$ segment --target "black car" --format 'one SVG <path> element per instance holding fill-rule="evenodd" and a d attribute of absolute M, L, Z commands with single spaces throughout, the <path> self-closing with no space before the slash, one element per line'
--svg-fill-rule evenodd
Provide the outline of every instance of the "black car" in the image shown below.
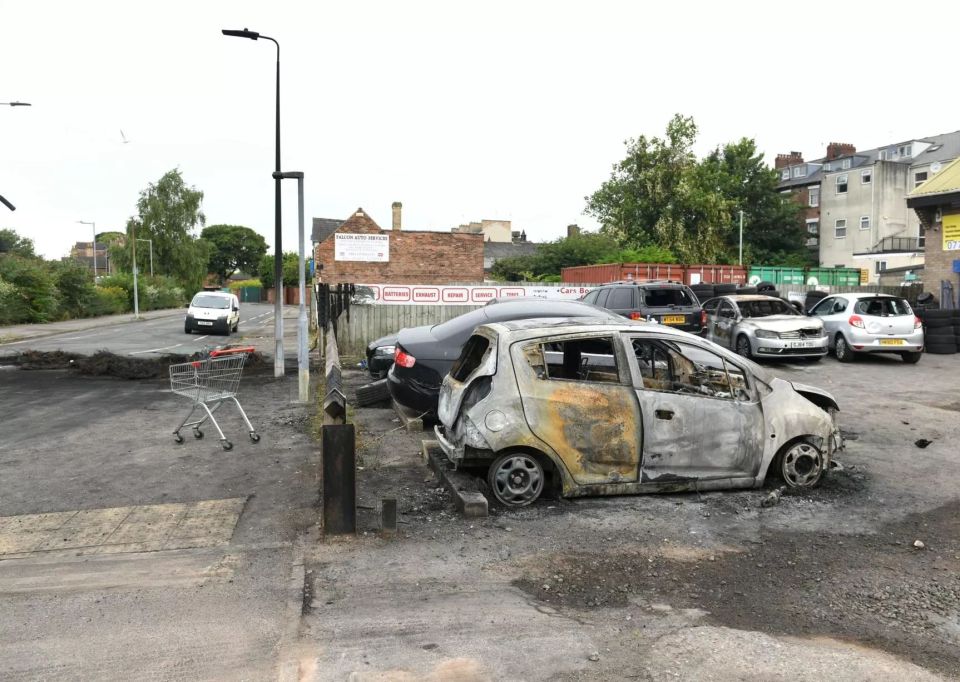
<path fill-rule="evenodd" d="M 594 318 L 599 320 L 622 321 L 619 317 L 601 308 L 576 301 L 563 301 L 527 298 L 507 301 L 478 308 L 440 324 L 403 329 L 395 336 L 393 365 L 387 375 L 390 393 L 396 402 L 428 417 L 435 416 L 441 383 L 460 353 L 464 344 L 478 325 L 495 322 L 533 318 Z M 390 336 L 373 342 L 381 347 L 389 344 Z"/>
<path fill-rule="evenodd" d="M 606 284 L 594 289 L 581 298 L 581 301 L 605 308 L 619 315 L 636 320 L 650 320 L 695 334 L 702 334 L 705 324 L 705 318 L 699 301 L 691 289 L 682 283 L 670 281 L 637 282 L 631 281 L 623 281 Z"/>

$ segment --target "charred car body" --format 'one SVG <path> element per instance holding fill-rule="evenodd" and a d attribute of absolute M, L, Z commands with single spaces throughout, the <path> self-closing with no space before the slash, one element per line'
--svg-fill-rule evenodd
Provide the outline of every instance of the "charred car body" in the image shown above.
<path fill-rule="evenodd" d="M 436 434 L 445 453 L 456 465 L 484 467 L 494 496 L 508 507 L 532 503 L 551 484 L 564 497 L 590 495 L 761 487 L 767 475 L 777 475 L 790 487 L 816 486 L 828 468 L 840 438 L 834 415 L 839 408 L 832 396 L 824 391 L 775 378 L 760 366 L 699 337 L 659 325 L 605 324 L 567 320 L 547 325 L 541 320 L 482 325 L 470 338 L 441 388 Z"/>

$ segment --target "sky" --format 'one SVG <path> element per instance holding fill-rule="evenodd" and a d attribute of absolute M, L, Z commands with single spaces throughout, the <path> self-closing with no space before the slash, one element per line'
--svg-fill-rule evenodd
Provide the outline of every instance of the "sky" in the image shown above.
<path fill-rule="evenodd" d="M 960 129 L 954 84 L 956 49 L 948 29 L 960 20 L 960 2 L 689 2 L 527 0 L 336 2 L 168 0 L 162 3 L 0 0 L 0 102 L 29 101 L 32 107 L 0 107 L 0 193 L 18 208 L 12 213 L 0 204 L 0 228 L 13 228 L 47 258 L 65 257 L 74 241 L 91 240 L 91 228 L 76 221 L 95 221 L 97 231 L 123 230 L 141 191 L 177 167 L 188 184 L 203 191 L 206 223 L 251 226 L 274 247 L 274 112 L 276 53 L 273 43 L 224 37 L 221 28 L 250 28 L 281 42 L 281 158 L 284 171 L 304 171 L 308 246 L 311 217 L 346 218 L 360 206 L 384 228 L 391 227 L 391 202 L 402 201 L 404 229 L 442 230 L 480 219 L 509 219 L 534 242 L 563 237 L 568 223 L 595 230 L 597 223 L 583 214 L 585 199 L 608 178 L 629 137 L 661 135 L 675 112 L 694 117 L 699 129 L 696 154 L 744 137 L 754 138 L 771 165 L 777 153 L 795 150 L 816 159 L 831 141 L 852 143 L 862 149 Z M 283 196 L 283 251 L 297 250 L 296 182 L 286 181 Z"/>

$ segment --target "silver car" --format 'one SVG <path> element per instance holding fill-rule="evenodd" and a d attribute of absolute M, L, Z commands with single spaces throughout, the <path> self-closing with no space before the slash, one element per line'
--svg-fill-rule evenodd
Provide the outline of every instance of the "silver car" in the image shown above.
<path fill-rule="evenodd" d="M 839 361 L 850 362 L 860 353 L 898 353 L 905 362 L 912 364 L 920 360 L 924 344 L 922 322 L 914 313 L 906 300 L 892 295 L 872 293 L 843 293 L 824 298 L 807 313 L 813 318 L 822 321 L 828 335 L 829 344 Z"/>
<path fill-rule="evenodd" d="M 788 302 L 778 298 L 761 295 L 732 295 L 710 299 L 703 304 L 706 320 L 705 334 L 707 338 L 748 358 L 805 357 L 818 360 L 828 353 L 828 339 L 822 321 L 802 315 Z"/>
<path fill-rule="evenodd" d="M 457 466 L 483 468 L 493 495 L 505 506 L 522 506 L 534 502 L 547 487 L 566 497 L 760 487 L 768 476 L 782 478 L 788 487 L 815 487 L 829 467 L 839 441 L 835 399 L 826 391 L 776 378 L 756 364 L 695 335 L 661 325 L 580 321 L 523 320 L 479 325 L 441 386 L 436 435 L 448 458 Z"/>

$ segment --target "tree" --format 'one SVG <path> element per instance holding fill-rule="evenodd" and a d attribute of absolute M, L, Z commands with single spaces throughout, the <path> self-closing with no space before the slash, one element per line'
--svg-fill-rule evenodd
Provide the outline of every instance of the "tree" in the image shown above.
<path fill-rule="evenodd" d="M 249 273 L 255 272 L 267 250 L 267 244 L 262 236 L 250 228 L 231 225 L 213 225 L 204 228 L 200 237 L 213 245 L 213 249 L 209 262 L 209 270 L 219 276 L 222 285 L 237 269 Z"/>
<path fill-rule="evenodd" d="M 729 202 L 733 227 L 726 235 L 728 251 L 735 255 L 739 247 L 738 210 L 744 210 L 744 230 L 743 237 L 745 262 L 811 265 L 809 250 L 804 244 L 806 236 L 802 207 L 788 195 L 781 194 L 777 187 L 779 179 L 777 171 L 766 166 L 752 139 L 743 138 L 737 142 L 718 147 L 705 158 L 701 165 L 709 169 L 720 191 Z"/>
<path fill-rule="evenodd" d="M 192 187 L 187 187 L 179 170 L 175 169 L 168 172 L 155 184 L 142 191 L 137 203 L 138 215 L 127 220 L 127 240 L 123 246 L 115 245 L 110 249 L 112 262 L 121 270 L 131 271 L 133 239 L 151 239 L 156 272 L 172 277 L 189 290 L 199 290 L 205 278 L 212 247 L 209 243 L 191 234 L 195 228 L 204 224 L 205 217 L 200 208 L 204 193 Z M 139 241 L 136 245 L 138 269 L 142 272 L 149 269 L 149 245 Z"/>
<path fill-rule="evenodd" d="M 25 257 L 31 258 L 36 257 L 32 240 L 19 236 L 13 229 L 0 229 L 0 254 L 14 254 Z"/>
<path fill-rule="evenodd" d="M 0 317 L 7 322 L 46 322 L 56 318 L 58 309 L 58 294 L 55 282 L 46 263 L 40 258 L 23 256 L 10 253 L 0 254 L 0 282 L 4 282 L 6 286 L 0 286 L 0 291 L 4 291 L 3 300 L 4 305 Z"/>
<path fill-rule="evenodd" d="M 699 163 L 691 151 L 698 131 L 693 119 L 678 114 L 669 122 L 664 139 L 642 137 L 626 141 L 627 157 L 615 165 L 610 178 L 587 200 L 586 212 L 601 221 L 601 231 L 614 237 L 624 248 L 640 248 L 651 244 L 667 249 L 685 262 L 735 262 L 738 248 L 738 231 L 735 226 L 738 210 L 745 213 L 744 261 L 777 262 L 802 256 L 805 247 L 799 208 L 777 191 L 777 173 L 765 166 L 753 140 L 745 138 L 716 149 Z"/>
<path fill-rule="evenodd" d="M 283 285 L 286 287 L 299 285 L 299 254 L 291 252 L 285 252 L 282 256 L 282 267 Z M 274 256 L 271 254 L 266 254 L 261 257 L 258 272 L 261 285 L 265 288 L 273 288 L 275 280 L 274 277 Z"/>

